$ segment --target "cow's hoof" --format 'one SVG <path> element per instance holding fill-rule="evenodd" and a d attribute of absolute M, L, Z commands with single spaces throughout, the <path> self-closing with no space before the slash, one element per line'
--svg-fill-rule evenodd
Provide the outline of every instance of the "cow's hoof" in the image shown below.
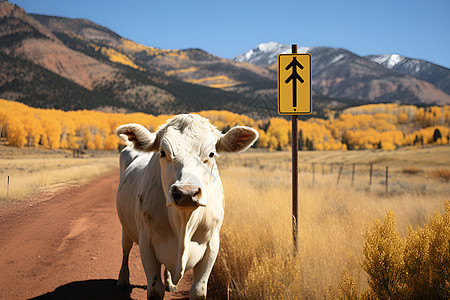
<path fill-rule="evenodd" d="M 170 284 L 168 285 L 166 285 L 165 288 L 166 291 L 174 293 L 178 291 L 178 289 L 176 285 Z"/>

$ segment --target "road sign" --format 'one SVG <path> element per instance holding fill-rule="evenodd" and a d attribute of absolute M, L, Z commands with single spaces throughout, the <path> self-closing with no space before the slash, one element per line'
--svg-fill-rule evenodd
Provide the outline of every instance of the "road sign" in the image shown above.
<path fill-rule="evenodd" d="M 278 59 L 278 113 L 284 115 L 294 115 L 311 114 L 312 110 L 311 65 L 311 54 L 307 53 L 301 54 L 296 54 L 279 54 Z"/>

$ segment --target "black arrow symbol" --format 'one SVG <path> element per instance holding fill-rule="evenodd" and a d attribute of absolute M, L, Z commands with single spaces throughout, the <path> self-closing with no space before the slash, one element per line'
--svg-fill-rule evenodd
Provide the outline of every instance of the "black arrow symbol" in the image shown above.
<path fill-rule="evenodd" d="M 297 61 L 297 60 L 295 56 L 294 56 L 292 61 L 287 65 L 285 69 L 288 70 L 292 67 L 292 73 L 285 81 L 285 83 L 289 83 L 292 79 L 293 99 L 293 107 L 297 107 L 297 81 L 295 80 L 299 80 L 302 84 L 304 81 L 301 77 L 297 72 L 297 66 L 301 69 L 305 68 Z"/>

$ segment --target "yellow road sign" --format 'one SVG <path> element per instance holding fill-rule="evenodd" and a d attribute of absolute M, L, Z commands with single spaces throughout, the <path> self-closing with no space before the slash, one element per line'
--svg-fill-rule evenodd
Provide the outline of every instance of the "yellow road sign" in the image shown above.
<path fill-rule="evenodd" d="M 302 54 L 279 54 L 278 59 L 278 112 L 282 115 L 294 115 L 311 114 L 312 110 L 312 93 L 311 58 L 311 54 L 307 53 Z"/>

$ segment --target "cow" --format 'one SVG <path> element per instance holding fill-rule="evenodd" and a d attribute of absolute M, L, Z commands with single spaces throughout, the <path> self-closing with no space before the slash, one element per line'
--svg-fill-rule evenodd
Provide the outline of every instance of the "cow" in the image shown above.
<path fill-rule="evenodd" d="M 120 153 L 121 176 L 117 194 L 116 205 L 119 218 L 122 225 L 122 238 L 123 258 L 117 286 L 122 289 L 130 287 L 128 260 L 129 254 L 134 242 L 139 245 L 141 259 L 147 279 L 147 299 L 163 299 L 166 288 L 172 291 L 187 270 L 193 269 L 193 282 L 189 295 L 189 299 L 205 299 L 208 279 L 219 250 L 219 232 L 224 216 L 223 201 L 224 195 L 216 161 L 220 153 L 231 152 L 241 152 L 249 148 L 259 137 L 258 133 L 255 129 L 244 126 L 233 127 L 224 134 L 217 130 L 207 119 L 195 114 L 182 114 L 171 118 L 155 132 L 151 132 L 140 124 L 126 124 L 117 128 L 115 133 L 129 145 Z M 161 265 L 165 267 L 165 286 L 161 278 Z"/>

